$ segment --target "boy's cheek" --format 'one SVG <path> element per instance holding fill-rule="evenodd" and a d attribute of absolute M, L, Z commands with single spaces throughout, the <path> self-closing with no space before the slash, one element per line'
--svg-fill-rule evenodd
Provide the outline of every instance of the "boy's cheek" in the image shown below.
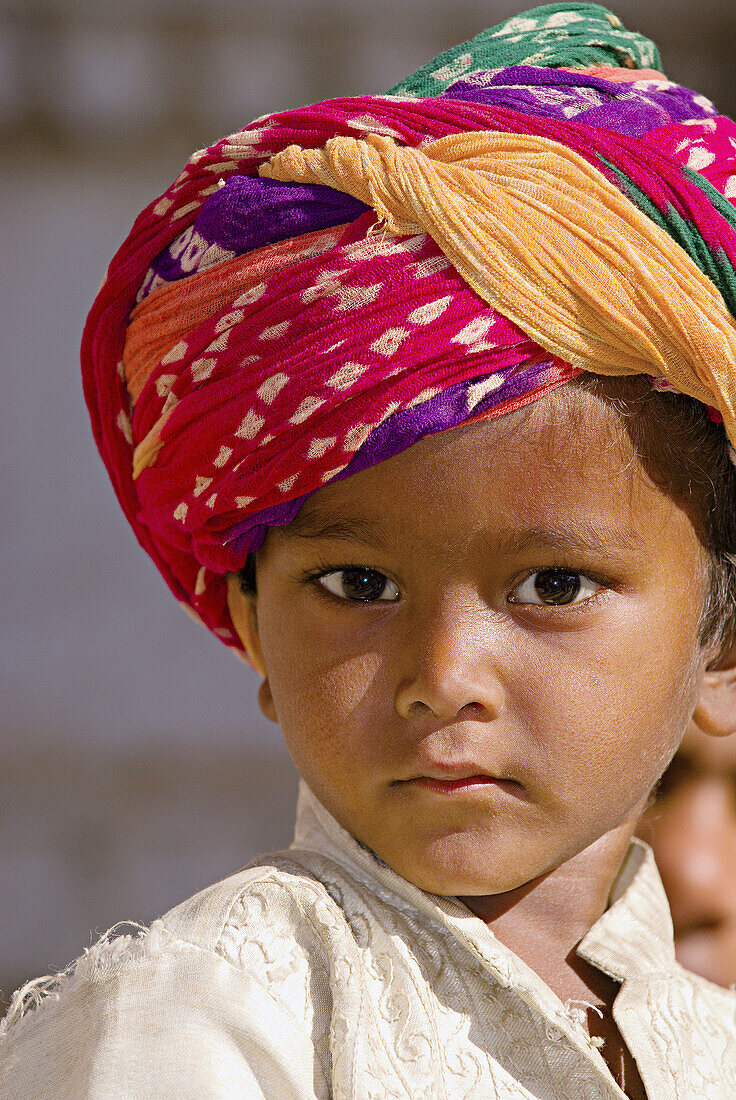
<path fill-rule="evenodd" d="M 306 742 L 315 752 L 323 742 L 332 753 L 339 752 L 339 745 L 353 743 L 351 751 L 364 751 L 369 743 L 364 734 L 384 728 L 392 713 L 392 696 L 379 655 L 368 653 L 330 663 L 318 655 L 295 666 L 287 660 L 269 668 L 269 678 L 279 720 L 286 742 Z"/>
<path fill-rule="evenodd" d="M 291 697 L 299 709 L 318 707 L 327 712 L 352 712 L 364 702 L 370 689 L 376 686 L 383 664 L 380 654 L 371 651 L 350 656 L 326 653 L 324 646 L 307 649 L 307 640 L 300 637 L 295 643 L 295 654 L 284 653 L 283 658 L 269 663 L 269 675 L 275 693 L 287 700 Z M 296 649 L 303 651 L 297 655 Z M 382 683 L 386 677 L 380 676 Z"/>

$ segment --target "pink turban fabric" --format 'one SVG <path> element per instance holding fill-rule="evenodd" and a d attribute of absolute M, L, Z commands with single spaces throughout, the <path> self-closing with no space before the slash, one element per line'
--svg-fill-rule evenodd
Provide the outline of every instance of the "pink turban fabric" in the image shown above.
<path fill-rule="evenodd" d="M 425 66 L 390 94 L 335 100 L 267 117 L 193 155 L 177 180 L 142 212 L 111 264 L 86 324 L 82 352 L 85 392 L 98 445 L 127 518 L 178 599 L 230 647 L 242 649 L 227 607 L 226 575 L 240 569 L 273 524 L 290 523 L 308 494 L 398 452 L 424 436 L 527 404 L 584 371 L 646 375 L 706 403 L 736 437 L 736 191 L 736 127 L 704 98 L 662 77 L 654 47 L 595 4 L 552 4 L 526 13 L 522 32 L 510 20 Z"/>

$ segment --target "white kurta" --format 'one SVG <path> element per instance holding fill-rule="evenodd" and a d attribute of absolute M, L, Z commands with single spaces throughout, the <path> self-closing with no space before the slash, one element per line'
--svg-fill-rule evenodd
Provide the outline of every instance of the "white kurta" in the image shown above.
<path fill-rule="evenodd" d="M 582 1026 L 548 986 L 459 901 L 425 894 L 392 871 L 341 828 L 302 783 L 294 843 L 289 851 L 267 857 L 184 902 L 139 935 L 104 937 L 32 1006 L 18 998 L 0 1040 L 0 1096 L 5 1100 L 315 1100 L 461 1100 L 610 1100 L 624 1096 Z M 622 984 L 612 1011 L 652 1100 L 734 1100 L 736 1096 L 736 995 L 685 971 L 675 961 L 669 908 L 648 846 L 633 841 L 605 913 L 581 942 L 578 953 Z"/>

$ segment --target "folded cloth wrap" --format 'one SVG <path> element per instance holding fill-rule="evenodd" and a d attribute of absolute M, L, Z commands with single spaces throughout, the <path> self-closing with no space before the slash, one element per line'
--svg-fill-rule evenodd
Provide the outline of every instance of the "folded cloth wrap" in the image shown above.
<path fill-rule="evenodd" d="M 269 526 L 290 522 L 309 493 L 400 451 L 424 435 L 520 407 L 585 371 L 614 375 L 642 374 L 703 402 L 724 422 L 724 446 L 736 440 L 736 128 L 704 97 L 670 82 L 659 72 L 657 48 L 596 4 L 572 3 L 539 7 L 448 51 L 386 94 L 334 100 L 264 118 L 193 156 L 170 189 L 143 211 L 109 268 L 85 327 L 82 351 L 85 392 L 100 450 L 128 519 L 177 597 L 228 645 L 242 649 L 227 607 L 227 579 L 261 543 Z"/>

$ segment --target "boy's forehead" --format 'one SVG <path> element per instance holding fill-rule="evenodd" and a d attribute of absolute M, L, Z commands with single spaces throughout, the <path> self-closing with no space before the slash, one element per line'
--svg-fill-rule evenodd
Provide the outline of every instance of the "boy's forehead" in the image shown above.
<path fill-rule="evenodd" d="M 500 415 L 490 415 L 469 423 L 427 435 L 398 453 L 346 478 L 338 479 L 318 492 L 322 499 L 342 499 L 357 495 L 368 482 L 393 481 L 403 473 L 408 476 L 425 471 L 443 484 L 451 480 L 461 484 L 469 457 L 476 472 L 480 466 L 491 481 L 517 466 L 524 470 L 548 471 L 556 477 L 559 469 L 575 469 L 580 479 L 597 480 L 609 473 L 619 476 L 624 469 L 630 469 L 636 456 L 622 419 L 610 405 L 585 390 L 567 385 L 554 390 L 536 401 Z"/>
<path fill-rule="evenodd" d="M 410 535 L 424 521 L 468 530 L 492 520 L 499 543 L 511 552 L 535 541 L 564 551 L 565 545 L 587 544 L 596 553 L 612 543 L 634 549 L 643 540 L 642 521 L 663 522 L 665 515 L 652 515 L 650 497 L 664 497 L 647 479 L 615 412 L 581 391 L 579 400 L 556 400 L 553 393 L 532 407 L 426 437 L 391 458 L 331 484 L 309 497 L 293 522 L 281 531 L 286 537 L 352 539 L 380 544 L 388 532 Z"/>

